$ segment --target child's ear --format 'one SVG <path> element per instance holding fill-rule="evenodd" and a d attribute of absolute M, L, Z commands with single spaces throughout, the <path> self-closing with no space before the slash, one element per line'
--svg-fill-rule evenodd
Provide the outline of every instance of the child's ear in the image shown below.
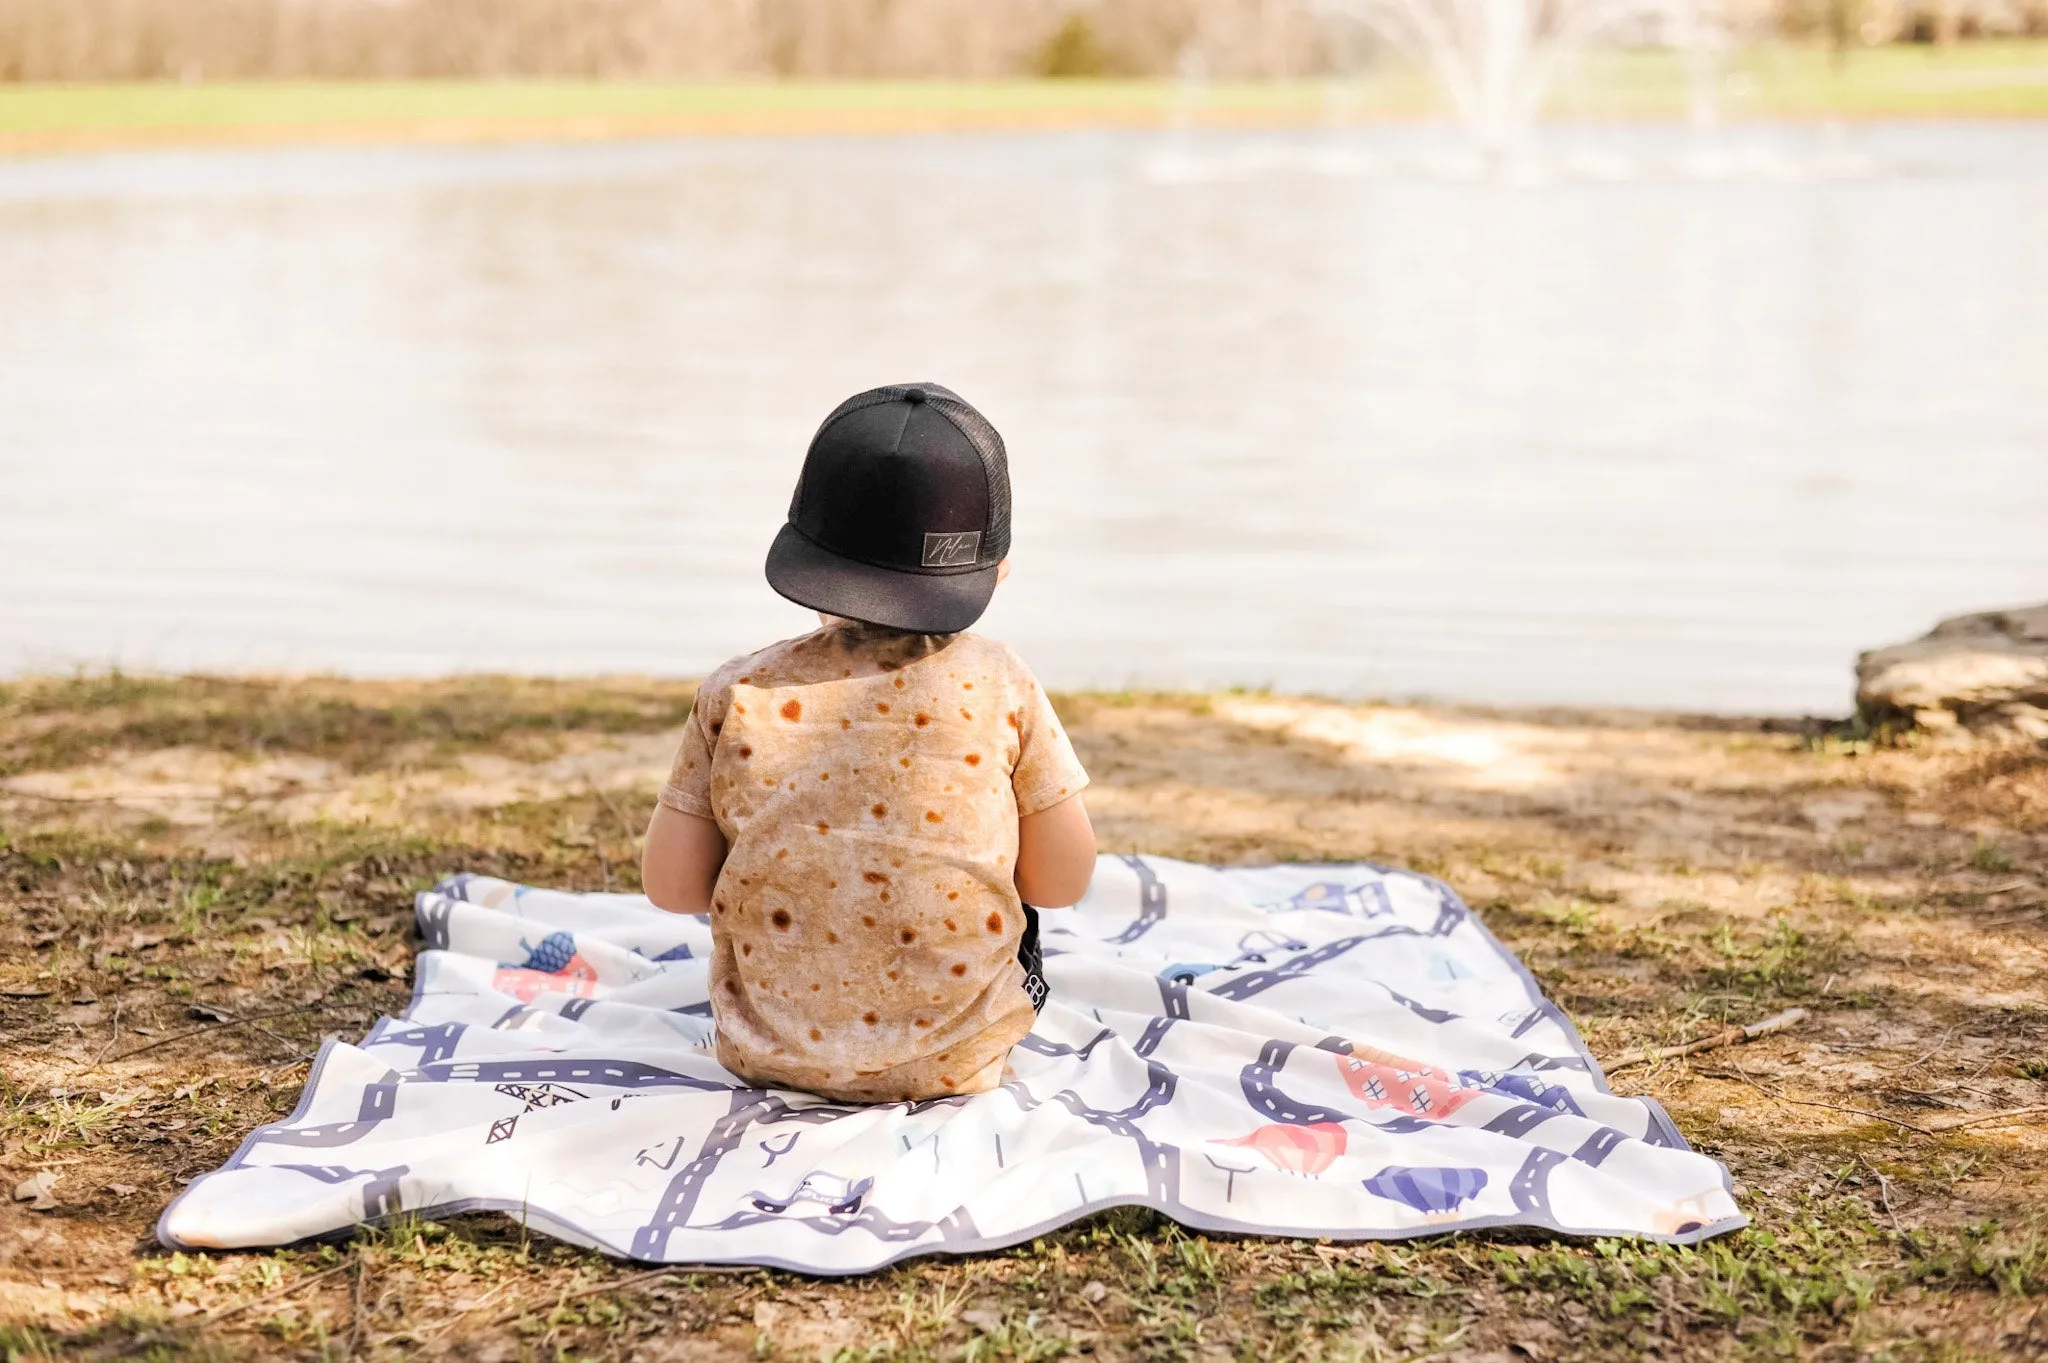
<path fill-rule="evenodd" d="M 1011 570 L 1011 560 L 1007 556 L 999 562 L 997 569 L 997 583 L 999 584 L 1006 580 Z"/>

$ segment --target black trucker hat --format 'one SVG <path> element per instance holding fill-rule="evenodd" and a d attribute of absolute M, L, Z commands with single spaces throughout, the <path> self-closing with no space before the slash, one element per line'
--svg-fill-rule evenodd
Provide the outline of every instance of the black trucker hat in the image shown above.
<path fill-rule="evenodd" d="M 985 611 L 1010 544 L 1010 493 L 1004 444 L 995 430 L 973 407 L 943 386 L 923 383 L 885 386 L 849 398 L 827 417 L 810 444 L 788 516 L 766 557 L 767 580 L 779 594 L 801 605 L 838 616 L 914 632 L 951 633 L 968 628 Z"/>

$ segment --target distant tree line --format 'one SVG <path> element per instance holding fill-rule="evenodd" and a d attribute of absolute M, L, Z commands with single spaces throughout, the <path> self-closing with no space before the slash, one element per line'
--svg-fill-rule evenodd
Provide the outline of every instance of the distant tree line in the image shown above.
<path fill-rule="evenodd" d="M 546 76 L 669 79 L 744 77 L 956 77 L 1168 74 L 1192 62 L 1218 78 L 1305 75 L 1354 69 L 1374 45 L 1368 35 L 1307 0 L 0 0 L 0 81 L 137 79 L 512 77 Z M 1943 40 L 1977 34 L 2048 32 L 2048 0 L 1720 0 L 1724 20 L 1751 37 L 1762 26 L 1841 41 Z"/>
<path fill-rule="evenodd" d="M 1170 73 L 1185 50 L 1203 50 L 1213 75 L 1294 75 L 1329 68 L 1338 57 L 1329 19 L 1290 0 L 794 0 L 0 0 L 0 80 L 501 77 L 555 76 L 666 79 L 737 77 L 965 77 Z"/>
<path fill-rule="evenodd" d="M 1839 45 L 1854 41 L 1872 45 L 1896 42 L 1943 43 L 1966 39 L 2048 35 L 2048 0 L 1787 0 L 1778 26 L 1795 36 L 1823 36 Z"/>

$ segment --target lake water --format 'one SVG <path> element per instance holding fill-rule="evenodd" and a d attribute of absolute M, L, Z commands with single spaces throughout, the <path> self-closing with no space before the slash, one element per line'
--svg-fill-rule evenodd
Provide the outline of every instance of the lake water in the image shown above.
<path fill-rule="evenodd" d="M 1856 650 L 1916 634 L 1941 615 L 2048 596 L 2048 124 L 1813 127 L 1545 130 L 1539 170 L 1478 177 L 1447 131 L 1406 127 L 1264 135 L 1077 134 L 722 140 L 596 146 L 159 153 L 0 162 L 0 671 L 117 663 L 150 668 L 693 673 L 806 625 L 762 584 L 759 567 L 813 426 L 841 396 L 884 380 L 938 379 L 976 401 L 1007 436 L 1016 488 L 1016 573 L 986 619 L 1054 685 L 1263 685 L 1324 693 L 1842 714 Z"/>

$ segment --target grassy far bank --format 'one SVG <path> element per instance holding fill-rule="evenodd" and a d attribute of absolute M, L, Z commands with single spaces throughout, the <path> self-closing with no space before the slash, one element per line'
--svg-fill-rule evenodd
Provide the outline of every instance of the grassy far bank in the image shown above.
<path fill-rule="evenodd" d="M 1162 80 L 870 81 L 672 85 L 573 81 L 43 85 L 0 86 L 0 151 L 31 152 L 114 146 L 231 142 L 566 139 L 725 133 L 809 133 L 1103 126 L 1162 126 L 1178 120 L 1223 125 L 1311 125 L 1327 121 L 1428 117 L 1442 113 L 1437 93 L 1417 70 L 1392 67 L 1352 81 L 1217 82 L 1193 93 Z M 1725 117 L 2048 116 L 2048 40 L 1853 49 L 1838 61 L 1822 49 L 1762 46 L 1736 54 L 1724 65 L 1717 98 Z M 1685 60 L 1670 52 L 1609 50 L 1587 52 L 1560 82 L 1549 108 L 1564 117 L 1671 119 L 1689 117 L 1694 92 Z"/>
<path fill-rule="evenodd" d="M 848 1282 L 763 1272 L 653 1275 L 524 1234 L 502 1217 L 407 1220 L 325 1246 L 211 1256 L 166 1255 L 147 1242 L 150 1222 L 183 1180 L 222 1161 L 251 1126 L 289 1112 L 321 1036 L 354 1036 L 407 999 L 412 890 L 459 866 L 572 889 L 634 886 L 637 836 L 691 697 L 687 684 L 470 679 L 415 683 L 100 677 L 0 684 L 0 1123 L 0 1187 L 49 1174 L 44 1198 L 0 1204 L 0 1356 L 745 1358 L 1517 1359 L 1782 1356 L 1959 1359 L 2026 1356 L 2048 1349 L 2048 948 L 2048 753 L 1889 748 L 1744 722 L 1330 704 L 1257 695 L 1060 697 L 1058 704 L 1096 783 L 1090 797 L 1106 849 L 1226 861 L 1369 858 L 1425 868 L 1456 885 L 1580 1024 L 1597 1055 L 1681 1041 L 1798 1005 L 1810 1020 L 1752 1045 L 1617 1071 L 1617 1089 L 1658 1097 L 1696 1144 L 1730 1163 L 1755 1228 L 1692 1250 L 1503 1233 L 1361 1247 L 1197 1236 L 1143 1212 L 1105 1214 L 1004 1253 L 915 1263 Z"/>

